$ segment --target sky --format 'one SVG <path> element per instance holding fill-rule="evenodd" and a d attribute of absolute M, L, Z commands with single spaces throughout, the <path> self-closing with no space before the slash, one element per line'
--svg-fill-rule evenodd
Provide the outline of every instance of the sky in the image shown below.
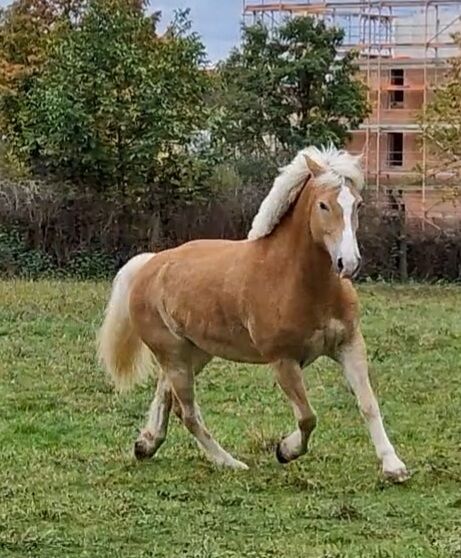
<path fill-rule="evenodd" d="M 242 9 L 242 0 L 150 0 L 150 9 L 154 11 L 161 10 L 163 25 L 171 20 L 175 9 L 190 8 L 193 27 L 200 35 L 207 49 L 208 56 L 211 62 L 215 62 L 225 57 L 234 45 L 238 44 L 240 36 L 240 25 Z M 0 6 L 7 6 L 11 0 L 0 0 Z"/>
<path fill-rule="evenodd" d="M 206 47 L 211 62 L 215 62 L 225 57 L 233 47 L 238 45 L 240 37 L 240 29 L 242 10 L 242 0 L 159 0 L 151 0 L 151 9 L 161 10 L 163 23 L 170 21 L 175 9 L 190 8 L 191 12 L 190 16 L 193 23 L 193 27 L 200 35 Z"/>

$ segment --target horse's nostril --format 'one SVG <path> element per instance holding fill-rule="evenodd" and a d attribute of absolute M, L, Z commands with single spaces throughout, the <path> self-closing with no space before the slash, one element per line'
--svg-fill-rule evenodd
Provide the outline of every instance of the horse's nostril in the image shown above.
<path fill-rule="evenodd" d="M 343 271 L 344 267 L 343 263 L 343 259 L 342 258 L 338 258 L 337 263 L 337 267 L 339 272 Z"/>

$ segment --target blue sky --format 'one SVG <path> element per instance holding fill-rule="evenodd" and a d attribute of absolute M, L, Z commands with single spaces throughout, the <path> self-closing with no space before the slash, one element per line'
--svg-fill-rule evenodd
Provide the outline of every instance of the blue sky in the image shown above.
<path fill-rule="evenodd" d="M 195 31 L 199 33 L 206 46 L 210 60 L 214 62 L 226 56 L 230 49 L 238 44 L 240 35 L 240 26 L 242 7 L 242 0 L 150 0 L 151 10 L 161 10 L 163 15 L 162 19 L 165 24 L 171 19 L 175 9 L 190 8 Z M 8 5 L 11 0 L 0 0 L 0 6 Z"/>
<path fill-rule="evenodd" d="M 201 36 L 206 46 L 210 61 L 216 61 L 226 56 L 231 48 L 238 44 L 240 36 L 240 26 L 242 10 L 242 0 L 178 0 L 174 1 L 164 0 L 160 1 L 151 0 L 151 9 L 162 11 L 164 23 L 171 20 L 174 10 L 180 8 L 190 8 L 194 28 Z"/>

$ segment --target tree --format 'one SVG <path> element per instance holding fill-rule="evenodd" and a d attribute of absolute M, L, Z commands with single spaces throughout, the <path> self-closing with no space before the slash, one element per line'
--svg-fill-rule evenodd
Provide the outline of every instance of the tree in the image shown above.
<path fill-rule="evenodd" d="M 460 176 L 461 172 L 461 55 L 452 59 L 446 78 L 442 84 L 437 87 L 434 96 L 421 120 L 423 132 L 436 156 L 438 163 L 433 171 L 446 170 L 451 170 Z M 461 48 L 461 34 L 454 38 L 456 42 Z"/>
<path fill-rule="evenodd" d="M 218 134 L 229 146 L 257 152 L 267 151 L 269 147 L 291 151 L 307 144 L 318 144 L 332 142 L 337 145 L 343 144 L 350 128 L 357 127 L 366 116 L 368 111 L 363 83 L 355 79 L 356 67 L 354 63 L 356 56 L 352 51 L 338 57 L 338 52 L 343 39 L 343 30 L 327 27 L 324 22 L 308 17 L 298 17 L 286 22 L 271 34 L 266 27 L 259 25 L 244 28 L 244 40 L 240 50 L 234 50 L 229 57 L 219 68 L 219 79 L 220 85 L 218 101 L 223 107 L 219 114 Z"/>
<path fill-rule="evenodd" d="M 0 8 L 0 128 L 3 135 L 13 136 L 17 129 L 21 99 L 25 97 L 33 79 L 41 70 L 47 58 L 49 45 L 55 36 L 77 21 L 85 4 L 86 0 L 16 0 L 6 8 Z M 11 161 L 18 162 L 11 150 L 7 149 L 5 155 L 2 152 L 2 163 L 6 160 L 11 167 Z"/>
<path fill-rule="evenodd" d="M 47 57 L 47 46 L 52 35 L 57 32 L 60 23 L 67 25 L 77 22 L 86 4 L 86 0 L 17 0 L 8 7 L 0 10 L 0 90 L 15 93 L 24 79 L 39 70 Z"/>
<path fill-rule="evenodd" d="M 207 116 L 205 99 L 209 79 L 203 70 L 204 50 L 199 38 L 190 32 L 186 13 L 179 14 L 164 36 L 160 38 L 155 31 L 156 16 L 146 16 L 140 1 L 114 0 L 90 0 L 77 24 L 55 37 L 48 51 L 48 58 L 18 101 L 13 125 L 8 128 L 8 144 L 13 153 L 19 156 L 33 173 L 61 179 L 103 192 L 135 197 L 162 181 L 168 170 L 168 184 L 174 184 L 176 171 L 183 178 L 186 169 L 192 165 L 186 147 L 195 131 L 204 128 Z"/>

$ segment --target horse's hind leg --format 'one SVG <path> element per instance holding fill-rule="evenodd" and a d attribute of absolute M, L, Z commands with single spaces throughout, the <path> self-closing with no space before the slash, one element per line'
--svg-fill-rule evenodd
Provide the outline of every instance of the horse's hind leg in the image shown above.
<path fill-rule="evenodd" d="M 289 360 L 282 360 L 272 364 L 275 370 L 277 381 L 292 405 L 295 416 L 298 426 L 296 430 L 279 442 L 276 451 L 276 456 L 279 462 L 286 463 L 295 459 L 307 452 L 309 438 L 316 425 L 316 415 L 308 400 L 303 378 L 301 366 L 296 362 Z"/>
<path fill-rule="evenodd" d="M 204 422 L 198 405 L 195 400 L 194 387 L 194 372 L 197 373 L 196 367 L 187 365 L 183 363 L 176 363 L 174 366 L 170 363 L 163 369 L 168 379 L 173 391 L 174 395 L 177 399 L 181 408 L 181 419 L 183 423 L 189 431 L 196 439 L 198 444 L 204 452 L 206 456 L 210 461 L 219 466 L 223 466 L 235 469 L 248 469 L 247 465 L 235 459 L 216 442 L 207 429 Z"/>
<path fill-rule="evenodd" d="M 139 436 L 134 445 L 134 453 L 137 459 L 145 459 L 153 456 L 163 443 L 166 437 L 170 412 L 172 407 L 172 397 L 171 388 L 167 380 L 164 375 L 160 375 L 158 381 L 155 396 L 152 402 L 149 410 L 147 423 L 144 429 L 140 432 Z"/>

